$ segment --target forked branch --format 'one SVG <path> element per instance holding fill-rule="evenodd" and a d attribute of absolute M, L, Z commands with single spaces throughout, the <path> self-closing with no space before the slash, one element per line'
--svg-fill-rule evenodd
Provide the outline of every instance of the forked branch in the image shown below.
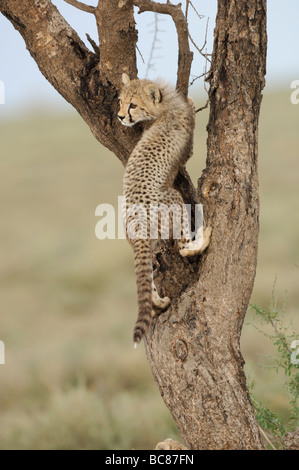
<path fill-rule="evenodd" d="M 139 14 L 148 11 L 170 15 L 172 18 L 176 28 L 178 37 L 178 64 L 177 81 L 176 88 L 187 96 L 188 91 L 189 79 L 193 57 L 193 53 L 190 49 L 189 40 L 188 26 L 186 18 L 181 8 L 181 4 L 174 5 L 169 1 L 165 4 L 158 3 L 152 0 L 133 0 L 134 5 L 139 8 Z"/>
<path fill-rule="evenodd" d="M 183 94 L 187 96 L 191 66 L 193 58 L 193 53 L 190 49 L 189 42 L 189 35 L 187 19 L 184 14 L 181 8 L 181 4 L 174 5 L 169 1 L 165 4 L 158 3 L 152 0 L 133 0 L 133 4 L 139 8 L 139 14 L 143 12 L 148 11 L 170 15 L 172 18 L 175 25 L 178 37 L 178 63 L 177 82 L 176 86 Z M 97 7 L 91 6 L 76 0 L 63 0 L 67 3 L 75 7 L 76 8 L 86 12 L 96 14 Z"/>

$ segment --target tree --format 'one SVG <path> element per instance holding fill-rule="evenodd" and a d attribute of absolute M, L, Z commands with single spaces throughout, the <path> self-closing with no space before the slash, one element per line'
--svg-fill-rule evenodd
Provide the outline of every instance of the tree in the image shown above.
<path fill-rule="evenodd" d="M 162 295 L 167 292 L 172 301 L 171 307 L 154 321 L 151 329 L 145 340 L 147 356 L 162 396 L 176 422 L 186 446 L 190 449 L 264 449 L 247 389 L 240 349 L 240 333 L 252 290 L 256 270 L 259 216 L 257 157 L 258 120 L 265 74 L 266 48 L 266 0 L 249 0 L 245 2 L 226 0 L 218 4 L 211 68 L 208 76 L 210 113 L 209 117 L 206 168 L 198 182 L 198 188 L 194 188 L 186 171 L 182 168 L 175 183 L 187 203 L 203 200 L 206 223 L 213 228 L 211 243 L 203 257 L 188 260 L 181 258 L 170 242 L 157 247 L 155 258 Z M 118 106 L 117 96 L 121 83 L 121 76 L 124 71 L 132 78 L 137 76 L 136 53 L 137 32 L 135 28 L 133 5 L 139 7 L 139 12 L 152 11 L 171 15 L 177 29 L 179 48 L 177 87 L 183 94 L 187 94 L 192 54 L 189 49 L 187 21 L 180 6 L 168 2 L 161 4 L 151 0 L 121 0 L 99 1 L 97 7 L 91 7 L 74 0 L 65 1 L 96 16 L 99 34 L 99 47 L 91 41 L 94 51 L 89 50 L 49 0 L 0 0 L 0 11 L 8 18 L 24 39 L 28 49 L 42 73 L 63 97 L 72 104 L 88 125 L 96 138 L 109 149 L 125 164 L 142 131 L 134 128 L 124 129 L 115 118 Z"/>

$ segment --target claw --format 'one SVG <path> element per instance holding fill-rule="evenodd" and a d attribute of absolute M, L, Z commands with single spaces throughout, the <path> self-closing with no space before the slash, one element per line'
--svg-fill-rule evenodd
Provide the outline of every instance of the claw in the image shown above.
<path fill-rule="evenodd" d="M 194 241 L 189 242 L 186 249 L 186 245 L 181 249 L 179 251 L 181 255 L 181 256 L 188 257 L 203 253 L 208 246 L 210 242 L 210 238 L 212 230 L 212 228 L 211 227 L 207 227 L 204 232 L 203 240 L 200 241 L 200 246 L 196 240 Z"/>

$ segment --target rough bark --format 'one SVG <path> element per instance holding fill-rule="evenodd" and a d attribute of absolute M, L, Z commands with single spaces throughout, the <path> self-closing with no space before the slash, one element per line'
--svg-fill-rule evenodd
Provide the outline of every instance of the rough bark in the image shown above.
<path fill-rule="evenodd" d="M 162 295 L 168 295 L 172 301 L 170 309 L 155 319 L 146 340 L 147 355 L 162 396 L 174 417 L 186 446 L 191 449 L 262 449 L 263 445 L 247 391 L 239 342 L 242 325 L 252 289 L 256 267 L 258 228 L 257 132 L 261 93 L 264 83 L 266 44 L 266 0 L 249 0 L 245 2 L 227 0 L 219 2 L 215 33 L 215 38 L 210 77 L 210 116 L 208 126 L 208 150 L 207 165 L 196 193 L 185 170 L 179 173 L 176 183 L 186 202 L 193 202 L 199 197 L 203 200 L 206 220 L 213 228 L 211 244 L 203 257 L 188 260 L 179 256 L 172 243 L 163 243 L 156 254 L 155 262 Z M 137 76 L 135 49 L 137 36 L 133 15 L 133 0 L 99 1 L 95 14 L 99 32 L 100 55 L 89 50 L 63 18 L 49 0 L 0 0 L 0 11 L 8 18 L 23 37 L 28 49 L 44 75 L 63 97 L 76 108 L 98 140 L 113 152 L 124 164 L 142 132 L 142 128 L 124 129 L 115 118 L 117 107 L 117 93 L 122 72 Z M 153 4 L 155 2 L 136 0 L 136 4 Z"/>
<path fill-rule="evenodd" d="M 199 187 L 205 202 L 205 212 L 207 224 L 213 227 L 211 243 L 206 253 L 196 265 L 194 282 L 187 285 L 183 292 L 177 293 L 171 308 L 158 319 L 147 340 L 147 353 L 163 398 L 174 416 L 187 446 L 194 449 L 259 449 L 263 448 L 247 389 L 239 343 L 242 325 L 252 290 L 256 267 L 259 213 L 257 159 L 258 118 L 265 71 L 266 36 L 265 23 L 266 19 L 265 0 L 252 0 L 245 3 L 232 1 L 219 2 L 216 24 L 214 47 L 210 77 L 210 116 L 208 126 L 208 151 L 207 166 L 199 183 Z M 182 273 L 171 270 L 179 284 Z M 177 284 L 171 279 L 166 279 L 165 292 L 170 284 Z"/>
<path fill-rule="evenodd" d="M 299 428 L 297 428 L 292 432 L 290 432 L 285 436 L 283 448 L 286 450 L 299 450 Z"/>

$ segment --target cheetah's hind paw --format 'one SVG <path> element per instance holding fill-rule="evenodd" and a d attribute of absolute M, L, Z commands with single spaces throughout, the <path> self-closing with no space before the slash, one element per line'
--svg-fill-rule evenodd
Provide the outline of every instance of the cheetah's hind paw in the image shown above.
<path fill-rule="evenodd" d="M 167 308 L 170 304 L 170 299 L 167 297 L 161 298 L 158 293 L 156 287 L 154 283 L 152 283 L 152 300 L 153 308 L 152 315 L 154 316 L 161 311 L 166 310 Z"/>

